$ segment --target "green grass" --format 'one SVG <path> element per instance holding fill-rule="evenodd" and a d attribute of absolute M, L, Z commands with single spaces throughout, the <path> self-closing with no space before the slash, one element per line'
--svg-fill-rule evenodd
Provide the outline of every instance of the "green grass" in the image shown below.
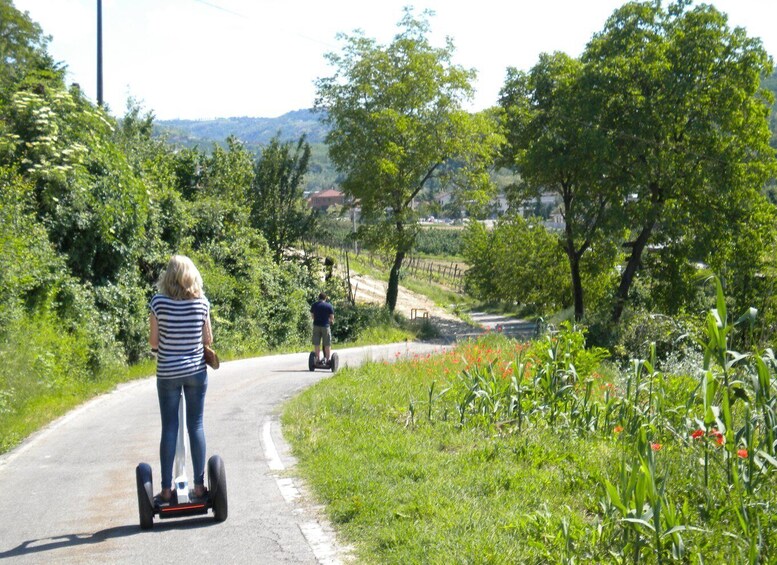
<path fill-rule="evenodd" d="M 433 403 L 429 419 L 429 390 L 436 379 L 438 391 L 443 387 L 445 356 L 424 360 L 403 361 L 395 365 L 373 364 L 358 370 L 345 370 L 290 401 L 283 415 L 284 431 L 300 461 L 300 470 L 327 507 L 329 516 L 356 550 L 359 563 L 488 563 L 558 562 L 563 552 L 562 520 L 570 520 L 579 528 L 595 527 L 592 515 L 597 505 L 596 470 L 616 454 L 613 441 L 579 442 L 574 436 L 558 437 L 549 429 L 538 429 L 526 434 L 497 437 L 482 428 L 459 427 L 453 408 L 446 402 Z"/>
<path fill-rule="evenodd" d="M 696 439 L 703 406 L 698 403 L 696 373 L 656 374 L 644 364 L 619 370 L 593 350 L 581 349 L 580 333 L 562 332 L 524 346 L 495 335 L 461 345 L 449 353 L 372 364 L 344 370 L 310 388 L 286 404 L 282 418 L 285 433 L 298 460 L 298 469 L 360 563 L 644 563 L 666 562 L 745 563 L 772 562 L 777 529 L 773 508 L 777 505 L 777 467 L 756 447 L 762 424 L 755 420 L 745 431 L 730 431 L 722 448 L 712 432 Z M 508 405 L 513 374 L 524 389 L 522 421 Z M 751 433 L 749 454 L 759 451 L 756 467 L 739 453 L 746 433 Z M 660 523 L 660 537 L 651 533 L 654 514 Z M 737 405 L 737 425 L 744 425 L 741 405 Z M 571 375 L 564 366 L 571 361 L 578 371 Z M 701 464 L 708 454 L 710 467 Z M 685 552 L 673 559 L 672 551 Z"/>

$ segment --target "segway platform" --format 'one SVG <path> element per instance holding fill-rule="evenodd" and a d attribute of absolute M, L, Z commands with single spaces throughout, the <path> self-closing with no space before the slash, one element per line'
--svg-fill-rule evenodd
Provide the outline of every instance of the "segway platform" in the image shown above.
<path fill-rule="evenodd" d="M 140 527 L 144 529 L 152 529 L 154 516 L 165 519 L 207 514 L 211 509 L 216 521 L 220 522 L 226 520 L 228 515 L 228 506 L 226 477 L 223 460 L 217 454 L 209 459 L 207 466 L 208 472 L 208 491 L 204 497 L 195 499 L 185 485 L 174 485 L 184 487 L 174 489 L 170 503 L 156 504 L 154 498 L 152 472 L 150 465 L 141 462 L 136 469 L 137 491 L 139 509 Z"/>
<path fill-rule="evenodd" d="M 337 353 L 332 353 L 329 361 L 322 359 L 317 359 L 314 352 L 310 352 L 309 357 L 309 371 L 313 372 L 317 369 L 322 369 L 329 370 L 333 373 L 337 371 L 339 367 L 339 358 Z"/>

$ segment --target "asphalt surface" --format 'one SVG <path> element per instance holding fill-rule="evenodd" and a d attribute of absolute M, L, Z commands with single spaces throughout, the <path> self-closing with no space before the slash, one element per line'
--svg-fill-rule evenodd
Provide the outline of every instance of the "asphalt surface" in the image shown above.
<path fill-rule="evenodd" d="M 111 563 L 228 563 L 275 564 L 342 563 L 348 556 L 294 474 L 294 461 L 281 434 L 278 418 L 284 401 L 317 381 L 332 375 L 329 371 L 308 372 L 306 352 L 223 363 L 218 371 L 210 371 L 205 416 L 208 457 L 217 452 L 225 462 L 229 499 L 229 518 L 218 524 L 211 515 L 159 521 L 149 531 L 140 530 L 134 469 L 141 460 L 152 465 L 155 492 L 159 490 L 158 446 L 160 426 L 154 377 L 129 383 L 78 408 L 0 458 L 0 561 L 11 563 Z M 440 346 L 406 343 L 338 350 L 342 367 L 369 361 L 440 350 Z"/>

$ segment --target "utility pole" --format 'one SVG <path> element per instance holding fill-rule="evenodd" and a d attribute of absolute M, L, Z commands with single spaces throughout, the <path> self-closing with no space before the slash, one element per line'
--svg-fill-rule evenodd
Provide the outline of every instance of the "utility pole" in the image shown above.
<path fill-rule="evenodd" d="M 103 65 L 102 58 L 102 0 L 97 0 L 97 102 L 99 106 L 103 107 L 103 73 L 102 69 Z"/>
<path fill-rule="evenodd" d="M 353 236 L 353 249 L 354 253 L 358 256 L 358 242 L 355 236 L 356 231 L 355 212 L 355 207 L 352 205 L 351 210 L 352 232 Z"/>

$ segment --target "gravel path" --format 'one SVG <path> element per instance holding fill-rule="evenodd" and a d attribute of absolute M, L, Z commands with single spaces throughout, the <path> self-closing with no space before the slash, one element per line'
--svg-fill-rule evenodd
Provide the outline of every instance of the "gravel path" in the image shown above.
<path fill-rule="evenodd" d="M 467 315 L 476 325 L 471 325 L 444 308 L 438 306 L 426 296 L 412 291 L 400 285 L 395 311 L 400 313 L 409 319 L 419 316 L 427 315 L 440 332 L 439 341 L 449 343 L 475 336 L 486 331 L 500 331 L 508 335 L 527 338 L 536 334 L 536 324 L 507 316 L 482 312 L 471 312 Z M 387 283 L 366 275 L 351 274 L 351 283 L 357 302 L 364 303 L 385 304 Z"/>

